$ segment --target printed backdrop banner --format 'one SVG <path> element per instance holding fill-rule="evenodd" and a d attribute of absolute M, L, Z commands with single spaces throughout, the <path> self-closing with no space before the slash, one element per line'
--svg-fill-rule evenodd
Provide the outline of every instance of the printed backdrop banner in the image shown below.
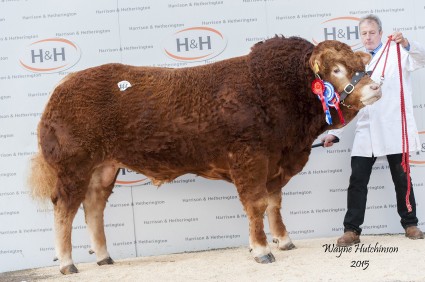
<path fill-rule="evenodd" d="M 54 246 L 53 214 L 51 205 L 39 206 L 31 200 L 26 183 L 30 158 L 37 150 L 37 124 L 54 86 L 69 73 L 105 63 L 117 62 L 131 65 L 180 68 L 207 64 L 248 53 L 252 45 L 275 35 L 300 36 L 316 44 L 326 39 L 336 39 L 348 44 L 355 50 L 362 49 L 358 27 L 359 17 L 373 12 L 383 20 L 385 37 L 395 31 L 402 31 L 407 38 L 425 43 L 425 7 L 422 0 L 402 1 L 388 0 L 356 1 L 355 5 L 341 5 L 340 1 L 332 0 L 326 2 L 299 0 L 156 1 L 107 0 L 97 1 L 73 0 L 54 1 L 16 0 L 0 0 L 0 272 L 53 265 Z M 105 229 L 111 256 L 115 259 L 248 245 L 248 222 L 233 184 L 222 181 L 210 181 L 195 175 L 185 175 L 158 188 L 142 175 L 122 168 L 116 186 L 105 210 Z M 349 123 L 340 143 L 328 149 L 320 148 L 313 150 L 307 166 L 287 184 L 283 191 L 283 218 L 293 239 L 339 236 L 343 231 L 342 223 L 346 208 L 346 193 L 350 171 L 350 153 L 353 137 L 354 123 Z M 383 161 L 375 164 L 370 182 L 366 218 L 363 228 L 365 234 L 401 233 L 394 190 L 387 163 Z M 418 70 L 414 77 L 414 110 L 421 136 L 422 151 L 411 156 L 413 186 L 417 200 L 419 225 L 423 227 L 425 218 L 425 119 L 424 70 Z M 73 226 L 73 255 L 76 262 L 95 261 L 88 253 L 90 244 L 82 207 L 77 214 Z"/>

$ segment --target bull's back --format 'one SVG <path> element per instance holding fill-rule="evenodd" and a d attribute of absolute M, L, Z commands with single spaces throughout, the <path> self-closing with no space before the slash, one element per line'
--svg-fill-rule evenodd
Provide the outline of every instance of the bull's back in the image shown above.
<path fill-rule="evenodd" d="M 236 137 L 247 133 L 244 128 L 252 126 L 257 122 L 252 118 L 259 115 L 252 112 L 252 106 L 240 99 L 241 95 L 246 99 L 250 94 L 251 85 L 242 59 L 237 59 L 232 61 L 194 68 L 178 69 L 171 69 L 147 67 L 135 67 L 118 64 L 110 64 L 92 68 L 72 74 L 56 87 L 43 116 L 44 123 L 54 127 L 54 131 L 78 146 L 90 151 L 102 151 L 102 156 L 127 163 L 131 166 L 141 165 L 159 169 L 164 165 L 168 167 L 202 166 L 223 153 Z M 128 81 L 132 86 L 121 92 L 117 84 L 121 81 Z M 237 91 L 244 88 L 243 94 Z"/>
<path fill-rule="evenodd" d="M 202 67 L 169 70 L 144 80 L 144 83 L 134 87 L 131 92 L 123 91 L 122 109 L 126 109 L 125 119 L 128 123 L 123 126 L 122 137 L 117 153 L 120 159 L 134 159 L 134 164 L 143 164 L 144 167 L 151 166 L 153 170 L 164 165 L 174 169 L 192 170 L 215 163 L 227 157 L 227 152 L 238 137 L 249 139 L 253 136 L 245 136 L 253 133 L 257 139 L 259 134 L 254 132 L 254 126 L 260 126 L 259 121 L 254 119 L 259 116 L 252 109 L 257 107 L 257 103 L 250 103 L 248 96 L 254 94 L 248 76 L 246 67 L 242 58 L 230 61 L 226 61 Z M 130 94 L 136 97 L 129 99 Z M 138 148 L 137 154 L 133 148 Z"/>
<path fill-rule="evenodd" d="M 134 86 L 118 94 L 119 98 L 121 123 L 115 156 L 120 160 L 130 161 L 132 166 L 139 164 L 145 167 L 149 165 L 153 169 L 166 165 L 166 166 L 188 170 L 205 165 L 213 158 L 223 153 L 217 151 L 219 139 L 225 142 L 231 142 L 232 134 L 237 134 L 234 128 L 229 127 L 229 122 L 238 123 L 238 120 L 227 115 L 221 110 L 226 103 L 237 104 L 235 98 L 228 95 L 235 95 L 232 85 L 228 80 L 232 73 L 238 73 L 239 82 L 243 80 L 241 72 L 230 68 L 223 71 L 224 67 L 218 64 L 194 68 L 176 69 L 141 68 L 134 68 L 134 76 L 127 80 Z M 224 151 L 226 144 L 221 144 Z M 241 109 L 240 105 L 234 107 Z"/>

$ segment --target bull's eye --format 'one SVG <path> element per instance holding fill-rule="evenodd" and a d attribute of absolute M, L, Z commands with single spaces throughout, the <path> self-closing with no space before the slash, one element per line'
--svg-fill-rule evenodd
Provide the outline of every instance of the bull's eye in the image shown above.
<path fill-rule="evenodd" d="M 340 71 L 340 69 L 339 68 L 335 68 L 333 71 L 334 74 L 338 74 Z"/>

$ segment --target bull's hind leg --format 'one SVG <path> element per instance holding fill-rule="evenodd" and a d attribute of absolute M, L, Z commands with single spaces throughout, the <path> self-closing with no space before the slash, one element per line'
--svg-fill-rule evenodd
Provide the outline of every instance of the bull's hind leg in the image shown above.
<path fill-rule="evenodd" d="M 282 218 L 280 210 L 281 210 L 281 206 L 282 194 L 281 189 L 278 189 L 272 193 L 268 193 L 268 206 L 266 211 L 268 218 L 270 230 L 272 234 L 273 238 L 273 242 L 277 243 L 278 248 L 281 250 L 289 250 L 295 248 L 295 247 L 291 240 L 284 224 Z"/>
<path fill-rule="evenodd" d="M 91 242 L 91 248 L 90 252 L 96 254 L 97 264 L 100 265 L 113 264 L 114 262 L 111 258 L 107 250 L 105 233 L 104 230 L 104 211 L 107 200 L 112 192 L 117 174 L 117 168 L 113 165 L 103 165 L 103 166 L 96 168 L 92 175 L 88 189 L 83 202 L 86 222 L 90 236 Z"/>
<path fill-rule="evenodd" d="M 84 183 L 74 183 L 74 185 L 64 185 L 64 179 L 59 178 L 57 186 L 58 195 L 52 199 L 54 204 L 55 239 L 56 255 L 60 262 L 60 272 L 63 274 L 68 274 L 77 273 L 78 271 L 73 262 L 72 257 L 72 245 L 71 241 L 72 225 L 75 216 L 83 198 L 83 194 L 80 189 L 83 187 Z"/>
<path fill-rule="evenodd" d="M 255 260 L 260 263 L 270 263 L 276 261 L 267 242 L 267 238 L 264 229 L 264 224 L 263 219 L 267 206 L 267 192 L 266 188 L 267 168 L 267 159 L 263 157 L 242 156 L 231 170 L 231 174 L 238 191 L 240 199 L 247 215 L 249 222 L 249 227 L 250 249 Z"/>

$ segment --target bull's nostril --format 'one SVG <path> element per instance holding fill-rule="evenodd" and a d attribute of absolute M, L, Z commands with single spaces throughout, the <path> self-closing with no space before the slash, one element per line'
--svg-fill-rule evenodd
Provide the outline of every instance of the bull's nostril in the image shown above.
<path fill-rule="evenodd" d="M 371 89 L 374 90 L 378 90 L 380 86 L 378 85 L 380 84 L 374 84 L 370 85 Z"/>

